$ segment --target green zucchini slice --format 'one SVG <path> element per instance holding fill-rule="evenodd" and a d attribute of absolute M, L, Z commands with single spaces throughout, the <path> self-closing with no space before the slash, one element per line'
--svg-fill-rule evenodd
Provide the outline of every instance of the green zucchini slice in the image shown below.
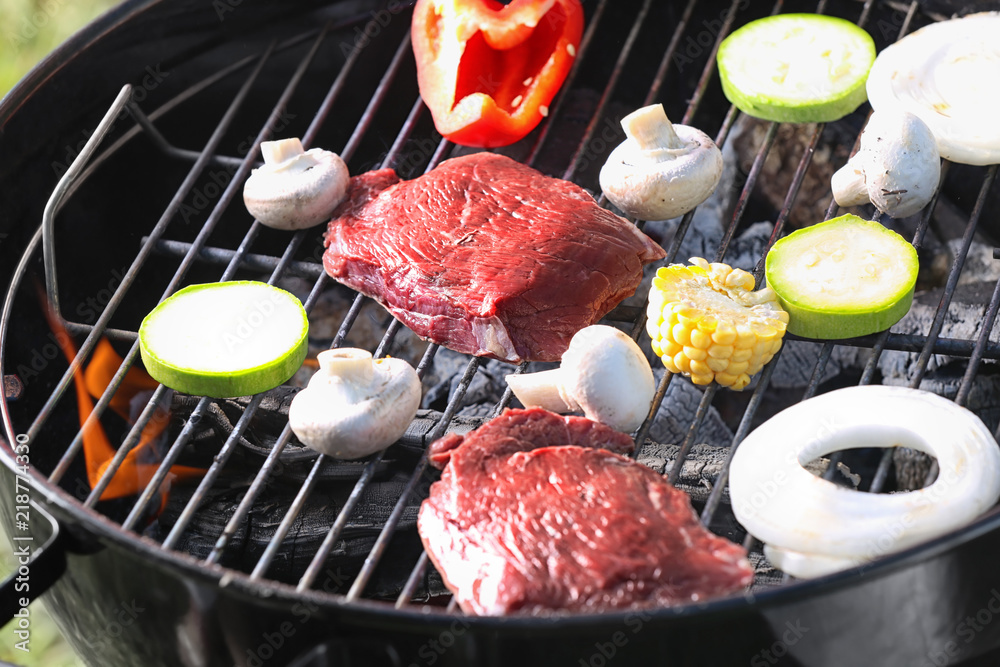
<path fill-rule="evenodd" d="M 180 290 L 159 304 L 142 322 L 139 331 L 141 357 L 149 374 L 159 382 L 182 393 L 220 398 L 252 395 L 276 387 L 290 378 L 303 363 L 308 347 L 308 319 L 301 302 L 294 295 L 265 283 L 252 280 L 192 285 Z"/>
<path fill-rule="evenodd" d="M 749 115 L 771 121 L 804 123 L 834 121 L 850 113 L 867 100 L 865 83 L 876 54 L 874 41 L 866 31 L 844 19 L 816 14 L 785 14 L 756 20 L 736 30 L 723 41 L 716 56 L 724 95 L 739 109 Z"/>
<path fill-rule="evenodd" d="M 765 268 L 767 283 L 775 292 L 782 307 L 789 313 L 788 332 L 801 337 L 820 339 L 840 339 L 875 333 L 889 328 L 907 313 L 912 302 L 918 269 L 918 260 L 915 248 L 898 234 L 877 223 L 848 214 L 794 232 L 776 242 L 766 257 Z"/>

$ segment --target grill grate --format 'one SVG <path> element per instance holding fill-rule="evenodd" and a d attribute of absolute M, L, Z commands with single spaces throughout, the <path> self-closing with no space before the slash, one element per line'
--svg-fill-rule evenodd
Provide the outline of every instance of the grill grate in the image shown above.
<path fill-rule="evenodd" d="M 165 157 L 190 166 L 108 302 L 93 324 L 65 320 L 68 331 L 85 337 L 78 354 L 23 432 L 33 439 L 66 407 L 69 385 L 102 336 L 132 344 L 121 367 L 89 418 L 97 423 L 139 351 L 136 332 L 109 326 L 113 317 L 154 255 L 179 260 L 161 299 L 184 284 L 192 267 L 225 267 L 218 280 L 229 280 L 242 270 L 268 271 L 270 284 L 294 274 L 312 282 L 305 308 L 310 312 L 330 282 L 319 263 L 302 258 L 304 246 L 319 233 L 310 229 L 295 233 L 280 254 L 251 252 L 263 231 L 255 220 L 235 249 L 209 245 L 209 240 L 256 162 L 260 143 L 274 136 L 321 49 L 355 29 L 379 28 L 373 16 L 339 20 L 270 45 L 258 55 L 245 57 L 192 84 L 147 115 L 125 89 L 60 184 L 46 208 L 43 226 L 30 245 L 18 274 L 44 249 L 48 302 L 58 310 L 55 218 L 62 206 L 129 143 L 143 136 Z M 535 166 L 545 159 L 555 131 L 575 112 L 569 91 L 587 86 L 601 91 L 562 176 L 580 182 L 611 104 L 629 97 L 622 89 L 631 82 L 630 61 L 647 56 L 655 35 L 650 35 L 651 12 L 664 11 L 645 0 L 629 24 L 607 12 L 607 0 L 586 1 L 587 27 L 574 66 L 548 118 L 520 159 Z M 996 174 L 996 165 L 984 170 L 982 185 L 929 330 L 921 335 L 889 332 L 838 343 L 872 350 L 860 382 L 873 383 L 884 349 L 920 352 L 910 386 L 919 387 L 933 354 L 970 358 L 955 401 L 964 405 L 982 360 L 1000 358 L 1000 345 L 988 340 L 1000 306 L 1000 282 L 994 291 L 978 339 L 941 338 L 942 327 Z M 679 17 L 646 90 L 641 106 L 664 99 L 684 78 L 678 55 L 686 39 L 710 38 L 698 58 L 705 60 L 680 121 L 692 125 L 703 115 L 723 116 L 715 140 L 722 148 L 740 116 L 731 105 L 724 115 L 712 107 L 715 51 L 734 25 L 755 18 L 744 0 L 733 0 L 720 12 L 718 29 L 692 35 L 701 2 L 689 0 Z M 345 104 L 353 72 L 376 47 L 395 50 L 340 154 L 349 162 L 378 131 L 378 121 L 413 65 L 408 37 L 373 29 L 372 48 L 356 42 L 313 115 L 302 139 L 307 148 Z M 243 77 L 226 110 L 200 150 L 183 149 L 170 142 L 160 123 L 171 111 L 192 107 L 204 90 Z M 246 112 L 264 70 L 304 48 L 287 83 L 243 158 L 220 152 L 238 117 Z M 261 404 L 262 396 L 252 397 L 162 544 L 165 549 L 176 549 L 196 513 L 224 471 Z M 428 479 L 427 458 L 421 457 L 344 599 L 350 601 L 363 597 L 407 509 Z M 262 500 L 293 434 L 286 425 L 204 562 L 219 564 L 256 503 Z M 382 159 L 369 168 L 400 166 L 412 141 L 432 136 L 425 173 L 457 149 L 428 130 L 428 113 L 418 96 L 392 103 L 412 106 Z M 209 409 L 209 400 L 202 398 L 164 455 L 157 472 L 129 507 L 120 527 L 135 532 L 154 508 L 159 489 Z M 169 239 L 184 202 L 211 165 L 235 171 L 192 241 Z M 299 592 L 312 589 L 384 457 L 381 452 L 366 463 L 346 502 L 295 587 Z M 269 570 L 325 470 L 339 464 L 319 454 L 248 578 L 266 582 Z M 729 462 L 737 446 L 756 424 L 778 357 L 763 370 L 746 404 L 722 471 L 709 493 L 700 517 L 705 526 L 712 524 L 723 505 Z M 780 125 L 769 123 L 716 252 L 715 261 L 723 261 L 746 215 Z M 893 39 L 909 33 L 915 23 L 943 18 L 921 12 L 917 3 L 844 0 L 836 6 L 865 27 L 879 11 L 903 16 Z M 168 391 L 160 386 L 127 434 L 99 483 L 82 502 L 93 509 Z M 781 237 L 825 128 L 821 123 L 811 131 L 774 224 L 766 248 Z M 482 362 L 470 357 L 460 381 L 423 441 L 428 442 L 447 433 Z M 717 394 L 714 384 L 706 389 L 667 478 L 675 484 Z M 78 430 L 46 478 L 53 486 L 64 482 L 80 456 L 84 429 Z M 836 345 L 816 342 L 816 363 L 801 399 L 816 395 Z M 409 606 L 428 571 L 428 557 L 421 553 L 394 604 Z M 615 30 L 624 34 L 611 70 L 594 66 L 600 55 L 601 33 Z M 644 328 L 643 309 L 620 307 L 609 316 L 639 336 Z M 124 107 L 136 122 L 98 155 L 95 151 Z M 341 346 L 359 317 L 366 299 L 358 294 L 331 344 Z M 685 214 L 667 248 L 667 262 L 674 262 L 695 215 Z M 869 486 L 874 493 L 883 489 L 891 465 L 891 450 L 885 450 Z M 392 319 L 374 353 L 382 357 L 391 351 L 402 326 Z M 658 387 L 650 414 L 654 416 L 674 380 L 667 372 Z M 923 244 L 935 203 L 924 211 L 912 243 Z M 431 344 L 416 368 L 423 378 L 439 349 Z M 16 282 L 4 308 L 4 327 L 23 314 L 12 312 Z M 652 422 L 648 418 L 636 435 L 636 443 L 646 444 Z M 779 0 L 770 13 L 799 9 Z M 511 400 L 509 389 L 492 411 L 495 415 Z M 754 270 L 759 283 L 763 272 L 763 253 Z M 827 1 L 803 10 L 827 12 Z M 834 216 L 838 207 L 831 200 L 826 218 Z M 832 454 L 828 477 L 841 457 Z M 748 535 L 744 544 L 751 549 L 758 547 Z M 600 84 L 583 81 L 604 75 Z"/>

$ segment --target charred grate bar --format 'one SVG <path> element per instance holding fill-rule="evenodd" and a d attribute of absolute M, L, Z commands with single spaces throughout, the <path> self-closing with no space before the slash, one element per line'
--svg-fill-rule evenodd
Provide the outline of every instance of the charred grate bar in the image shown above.
<path fill-rule="evenodd" d="M 229 280 L 242 271 L 267 272 L 270 285 L 295 275 L 311 284 L 304 306 L 311 314 L 331 282 L 319 263 L 301 255 L 317 232 L 297 231 L 280 253 L 253 251 L 264 231 L 255 220 L 233 250 L 209 242 L 257 160 L 260 143 L 274 136 L 322 50 L 355 26 L 367 28 L 360 17 L 302 33 L 217 70 L 146 114 L 125 90 L 54 193 L 27 256 L 43 254 L 49 304 L 61 315 L 57 273 L 55 216 L 70 198 L 133 141 L 144 138 L 167 159 L 190 166 L 107 303 L 94 323 L 64 321 L 68 331 L 85 337 L 79 351 L 25 431 L 30 439 L 39 435 L 65 407 L 67 390 L 102 336 L 132 344 L 112 380 L 48 474 L 47 482 L 59 486 L 79 462 L 85 430 L 100 422 L 139 351 L 135 331 L 111 327 L 112 319 L 154 258 L 177 261 L 161 300 L 183 285 L 192 270 L 225 267 L 217 280 Z M 665 98 L 687 81 L 683 59 L 705 62 L 693 82 L 681 123 L 694 124 L 701 115 L 722 116 L 715 142 L 725 148 L 741 118 L 732 105 L 722 114 L 712 96 L 716 51 L 737 23 L 756 18 L 758 10 L 739 0 L 724 4 L 717 28 L 694 59 L 682 50 L 704 6 L 691 0 L 681 9 L 665 49 L 658 52 L 640 105 L 626 88 L 635 82 L 629 63 L 650 57 L 651 14 L 663 10 L 646 0 L 632 19 L 624 21 L 608 12 L 607 0 L 586 1 L 587 26 L 574 66 L 547 119 L 519 159 L 539 168 L 575 118 L 583 89 L 595 91 L 583 129 L 572 133 L 569 163 L 560 168 L 565 179 L 585 181 L 602 131 L 611 124 L 615 105 L 643 106 Z M 372 45 L 355 44 L 312 115 L 302 140 L 308 148 L 348 104 L 352 76 L 378 44 L 393 53 L 339 154 L 349 163 L 379 131 L 379 119 L 393 106 L 410 109 L 383 156 L 365 168 L 399 167 L 414 141 L 430 137 L 433 150 L 427 149 L 420 160 L 424 173 L 462 150 L 428 131 L 429 115 L 419 96 L 397 97 L 413 66 L 408 35 L 376 30 Z M 920 387 L 933 355 L 969 358 L 954 399 L 964 406 L 983 360 L 1000 358 L 1000 345 L 989 339 L 1000 305 L 1000 282 L 994 288 L 979 334 L 973 339 L 942 337 L 943 326 L 997 173 L 995 165 L 987 169 L 928 330 L 919 334 L 891 332 L 844 341 L 815 343 L 816 359 L 800 400 L 819 393 L 837 345 L 871 350 L 859 382 L 876 382 L 881 355 L 886 349 L 919 353 L 909 386 Z M 194 522 L 260 416 L 272 409 L 260 394 L 247 400 L 161 544 L 165 549 L 180 549 Z M 393 558 L 393 542 L 408 511 L 421 500 L 430 479 L 426 455 L 409 469 L 391 510 L 342 596 L 348 602 L 364 597 L 386 598 L 370 591 L 379 566 Z M 343 464 L 318 454 L 305 460 L 304 477 L 246 576 L 251 580 L 284 583 L 274 572 L 285 547 L 325 478 Z M 223 565 L 256 506 L 265 499 L 294 445 L 290 428 L 285 423 L 203 561 Z M 385 451 L 355 466 L 354 484 L 293 587 L 299 592 L 313 589 L 385 465 Z M 122 529 L 139 533 L 152 513 L 169 474 L 218 405 L 200 397 L 162 456 L 154 473 L 119 521 Z M 304 48 L 244 157 L 227 156 L 221 149 L 237 118 L 247 113 L 255 86 L 267 70 Z M 170 112 L 196 107 L 200 94 L 242 76 L 228 107 L 199 151 L 180 147 L 166 127 Z M 701 509 L 702 524 L 713 527 L 724 504 L 729 464 L 742 439 L 757 425 L 781 354 L 763 370 L 744 405 L 719 474 L 712 480 Z M 739 231 L 746 225 L 769 158 L 779 140 L 779 123 L 767 123 L 715 253 L 714 261 L 723 261 Z M 440 410 L 428 412 L 406 437 L 421 447 L 457 427 L 466 395 L 486 364 L 470 357 Z M 232 177 L 191 241 L 166 236 L 178 230 L 180 207 L 210 165 L 233 170 Z M 765 245 L 753 268 L 759 284 L 766 251 L 783 235 L 827 126 L 817 123 L 808 134 Z M 83 504 L 94 509 L 169 393 L 162 385 L 154 391 Z M 911 31 L 914 22 L 943 18 L 921 12 L 918 4 L 868 1 L 838 3 L 864 28 L 880 8 L 902 19 L 890 22 L 897 39 Z M 674 457 L 660 471 L 676 485 L 720 392 L 712 384 L 702 394 Z M 396 608 L 415 604 L 432 569 L 423 551 L 403 564 L 407 573 L 394 596 Z M 647 418 L 636 434 L 637 458 L 648 448 L 654 418 L 676 379 L 664 372 Z M 330 344 L 344 346 L 370 300 L 356 294 Z M 644 309 L 624 306 L 609 315 L 637 339 L 644 329 Z M 675 262 L 696 215 L 694 210 L 681 218 L 669 240 L 667 262 Z M 392 353 L 404 328 L 391 319 L 374 349 L 376 358 Z M 96 151 L 121 109 L 127 109 L 136 123 L 123 131 L 100 154 Z M 892 463 L 892 450 L 884 451 L 867 488 L 876 493 L 885 487 Z M 599 68 L 603 34 L 619 35 L 618 51 L 610 67 Z M 922 213 L 912 244 L 922 247 L 937 199 Z M 440 348 L 431 343 L 422 354 L 417 369 L 422 378 L 431 371 Z M 512 399 L 508 389 L 480 422 L 500 412 Z M 831 478 L 843 456 L 831 454 L 826 475 Z M 793 10 L 780 0 L 769 9 L 772 14 Z M 828 12 L 828 1 L 822 0 L 813 11 Z M 826 217 L 834 216 L 838 207 L 831 200 Z M 746 546 L 757 547 L 748 535 Z"/>

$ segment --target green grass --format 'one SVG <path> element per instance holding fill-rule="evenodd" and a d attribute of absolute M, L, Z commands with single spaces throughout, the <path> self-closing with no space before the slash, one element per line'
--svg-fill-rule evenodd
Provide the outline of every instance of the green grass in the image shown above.
<path fill-rule="evenodd" d="M 118 3 L 113 0 L 0 0 L 0 92 L 3 96 L 40 60 L 75 32 L 101 13 Z"/>

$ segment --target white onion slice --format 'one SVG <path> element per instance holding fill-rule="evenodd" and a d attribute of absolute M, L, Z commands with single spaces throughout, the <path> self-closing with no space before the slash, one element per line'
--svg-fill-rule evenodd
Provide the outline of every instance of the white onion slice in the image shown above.
<path fill-rule="evenodd" d="M 984 165 L 1000 162 L 1000 124 L 996 120 L 1000 103 L 1000 12 L 986 12 L 931 24 L 912 33 L 882 51 L 871 68 L 866 87 L 871 107 L 876 110 L 909 111 L 925 122 L 935 135 L 941 156 L 958 163 Z"/>
<path fill-rule="evenodd" d="M 733 456 L 729 480 L 734 515 L 751 534 L 766 544 L 765 553 L 775 566 L 794 576 L 808 578 L 855 566 L 937 536 L 968 523 L 995 504 L 1000 496 L 1000 449 L 983 422 L 971 412 L 949 400 L 927 391 L 891 386 L 861 386 L 836 390 L 801 402 L 778 413 L 747 436 Z M 908 446 L 936 457 L 940 470 L 937 480 L 925 489 L 895 494 L 871 494 L 841 487 L 807 472 L 804 465 L 821 456 L 846 448 Z"/>

